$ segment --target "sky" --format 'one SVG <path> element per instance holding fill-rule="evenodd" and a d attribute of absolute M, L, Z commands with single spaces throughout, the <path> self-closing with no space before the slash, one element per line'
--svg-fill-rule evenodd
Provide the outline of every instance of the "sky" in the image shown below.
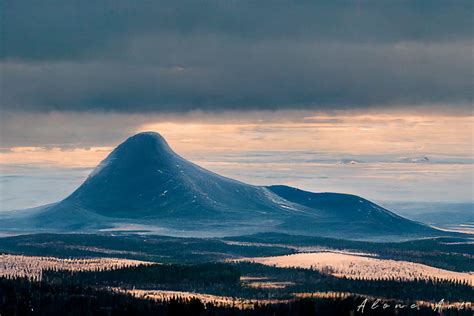
<path fill-rule="evenodd" d="M 472 1 L 367 1 L 359 0 L 337 1 L 143 1 L 119 0 L 111 1 L 7 0 L 1 2 L 0 40 L 0 212 L 58 201 L 68 195 L 115 146 L 136 132 L 150 130 L 160 132 L 179 154 L 213 171 L 258 185 L 287 184 L 309 190 L 354 193 L 376 201 L 447 202 L 472 203 L 473 197 L 473 26 L 474 6 Z"/>

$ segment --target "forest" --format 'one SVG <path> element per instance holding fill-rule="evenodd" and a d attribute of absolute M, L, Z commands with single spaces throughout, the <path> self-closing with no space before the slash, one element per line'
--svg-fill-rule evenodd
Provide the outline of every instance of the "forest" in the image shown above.
<path fill-rule="evenodd" d="M 0 238 L 0 252 L 29 255 L 46 256 L 52 256 L 61 258 L 78 257 L 115 257 L 167 263 L 201 263 L 243 257 L 257 257 L 276 256 L 296 253 L 298 248 L 308 247 L 365 252 L 376 254 L 379 258 L 384 259 L 404 260 L 428 265 L 457 272 L 474 271 L 474 246 L 469 239 L 462 235 L 458 237 L 443 237 L 408 241 L 386 242 L 355 241 L 320 237 L 290 235 L 275 233 L 264 233 L 253 235 L 223 238 L 184 238 L 133 234 L 119 235 L 95 234 L 35 234 Z"/>
<path fill-rule="evenodd" d="M 45 282 L 33 282 L 25 278 L 18 278 L 12 279 L 0 278 L 0 314 L 8 316 L 13 315 L 69 315 L 73 316 L 86 315 L 116 316 L 123 315 L 210 316 L 279 316 L 297 315 L 304 316 L 329 315 L 397 315 L 401 316 L 410 315 L 421 315 L 440 316 L 439 311 L 434 308 L 426 306 L 417 306 L 413 309 L 409 306 L 397 308 L 395 301 L 384 302 L 391 307 L 384 309 L 380 308 L 372 309 L 370 305 L 365 306 L 363 313 L 360 307 L 364 300 L 360 297 L 354 296 L 330 299 L 324 298 L 300 299 L 284 303 L 268 304 L 255 304 L 251 309 L 241 309 L 231 306 L 221 306 L 211 303 L 204 304 L 198 299 L 193 298 L 185 299 L 177 298 L 161 301 L 144 300 L 128 295 L 95 288 L 87 286 L 59 284 L 52 284 Z M 450 316 L 471 316 L 473 311 L 465 309 L 448 309 L 443 311 L 443 315 Z"/>
<path fill-rule="evenodd" d="M 278 233 L 261 233 L 253 235 L 234 237 L 227 237 L 226 240 L 231 240 L 235 242 L 241 242 L 253 244 L 280 245 L 289 245 L 299 247 L 323 247 L 331 249 L 346 250 L 365 252 L 377 254 L 379 258 L 387 259 L 402 260 L 425 264 L 435 267 L 449 270 L 462 272 L 467 271 L 474 271 L 474 246 L 470 237 L 462 234 L 458 237 L 443 237 L 393 242 L 376 242 L 349 240 L 320 237 L 303 236 L 282 234 Z"/>
<path fill-rule="evenodd" d="M 405 281 L 393 279 L 381 280 L 373 280 L 338 278 L 325 273 L 307 269 L 295 268 L 279 268 L 252 263 L 241 262 L 237 263 L 212 263 L 193 265 L 170 264 L 164 265 L 143 265 L 111 270 L 97 271 L 85 271 L 47 270 L 43 272 L 43 280 L 52 284 L 110 287 L 180 290 L 237 297 L 266 299 L 271 298 L 286 299 L 292 297 L 292 293 L 333 292 L 356 293 L 366 295 L 405 300 L 439 300 L 474 301 L 474 288 L 465 282 L 457 281 L 445 281 L 436 279 Z M 292 285 L 282 288 L 262 288 L 248 287 L 239 280 L 244 276 L 289 283 Z"/>
<path fill-rule="evenodd" d="M 372 243 L 365 241 L 350 241 L 327 238 L 294 236 L 279 234 L 261 234 L 241 237 L 198 239 L 147 235 L 33 234 L 0 239 L 0 252 L 13 255 L 40 256 L 49 263 L 48 255 L 59 263 L 47 265 L 30 257 L 25 258 L 25 267 L 32 269 L 41 264 L 41 273 L 34 279 L 15 273 L 0 278 L 0 315 L 189 315 L 359 315 L 356 308 L 365 297 L 372 299 L 380 298 L 394 304 L 410 305 L 417 301 L 436 302 L 443 299 L 447 302 L 474 302 L 474 288 L 465 281 L 450 279 L 429 278 L 404 280 L 393 277 L 371 280 L 362 274 L 351 277 L 337 277 L 332 275 L 329 267 L 320 271 L 301 268 L 278 267 L 238 260 L 242 258 L 286 255 L 304 251 L 331 249 L 375 254 L 380 258 L 417 262 L 454 271 L 474 271 L 474 248 L 463 238 L 439 238 L 401 242 Z M 384 310 L 366 308 L 363 315 L 440 315 L 429 306 L 421 305 L 417 310 L 388 308 Z M 146 291 L 180 291 L 197 295 L 183 297 L 173 296 L 158 300 L 154 300 L 132 295 L 135 289 Z M 200 294 L 257 301 L 250 309 L 202 299 Z M 445 310 L 443 315 L 472 315 L 472 310 Z M 109 259 L 109 263 L 96 266 L 98 258 Z M 70 269 L 80 261 L 85 267 Z M 331 296 L 321 296 L 317 293 L 335 293 Z M 15 270 L 9 264 L 5 270 Z"/>

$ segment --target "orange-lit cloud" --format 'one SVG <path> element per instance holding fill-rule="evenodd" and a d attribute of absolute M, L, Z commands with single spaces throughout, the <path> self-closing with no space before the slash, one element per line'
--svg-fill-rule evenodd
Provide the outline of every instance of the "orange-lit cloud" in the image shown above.
<path fill-rule="evenodd" d="M 152 130 L 161 133 L 178 153 L 191 157 L 195 155 L 226 153 L 236 153 L 250 151 L 312 151 L 330 154 L 363 155 L 389 154 L 402 156 L 411 155 L 444 155 L 466 157 L 472 157 L 474 117 L 441 116 L 385 115 L 312 115 L 303 112 L 299 116 L 289 115 L 287 120 L 283 114 L 279 119 L 262 115 L 260 121 L 255 116 L 235 121 L 230 117 L 215 117 L 214 121 L 209 119 L 195 122 L 169 118 L 164 121 L 160 117 L 154 122 L 151 118 L 141 119 L 133 117 L 136 126 L 129 127 L 129 133 Z M 72 143 L 62 147 L 48 146 L 11 147 L 0 154 L 1 164 L 16 163 L 45 163 L 75 166 L 93 166 L 106 156 L 121 140 L 114 141 L 107 144 L 86 148 L 81 143 L 75 144 L 72 137 Z M 61 117 L 63 124 L 65 119 Z"/>

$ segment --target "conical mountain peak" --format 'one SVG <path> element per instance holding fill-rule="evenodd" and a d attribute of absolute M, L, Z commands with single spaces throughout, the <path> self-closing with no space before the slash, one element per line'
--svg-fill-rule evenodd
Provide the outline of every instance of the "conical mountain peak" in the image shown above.
<path fill-rule="evenodd" d="M 109 177 L 111 173 L 117 176 L 127 177 L 132 173 L 142 173 L 159 167 L 163 167 L 163 164 L 172 164 L 175 159 L 182 159 L 170 147 L 166 141 L 159 133 L 153 132 L 142 132 L 128 138 L 114 149 L 92 172 L 89 176 L 85 184 L 89 183 L 95 178 Z"/>
<path fill-rule="evenodd" d="M 92 210 L 101 215 L 119 217 L 138 217 L 157 216 L 161 218 L 181 216 L 192 217 L 214 216 L 226 212 L 233 214 L 244 213 L 254 210 L 269 212 L 273 210 L 278 210 L 279 206 L 270 202 L 268 196 L 269 192 L 264 188 L 256 187 L 223 177 L 199 167 L 183 158 L 174 152 L 160 134 L 151 132 L 145 132 L 132 136 L 121 144 L 96 168 L 85 182 L 64 201 L 84 209 Z"/>
<path fill-rule="evenodd" d="M 117 147 L 114 151 L 118 153 L 123 152 L 134 152 L 135 154 L 146 155 L 154 155 L 158 154 L 163 153 L 169 154 L 174 153 L 166 141 L 159 133 L 153 132 L 142 132 L 130 137 Z"/>
<path fill-rule="evenodd" d="M 157 132 L 149 131 L 145 131 L 147 132 L 141 132 L 134 135 L 128 138 L 125 142 L 130 141 L 152 141 L 160 144 L 164 144 L 167 145 L 167 143 L 163 136 Z"/>

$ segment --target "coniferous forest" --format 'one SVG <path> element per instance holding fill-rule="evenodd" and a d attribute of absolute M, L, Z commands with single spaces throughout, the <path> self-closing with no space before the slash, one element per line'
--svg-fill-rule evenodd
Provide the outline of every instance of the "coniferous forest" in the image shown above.
<path fill-rule="evenodd" d="M 384 302 L 391 306 L 385 309 L 380 308 L 372 309 L 373 302 L 367 303 L 363 310 L 360 306 L 363 301 L 360 297 L 352 296 L 346 298 L 322 299 L 301 299 L 283 303 L 269 304 L 256 304 L 250 309 L 242 309 L 230 306 L 220 306 L 211 302 L 205 304 L 198 299 L 194 298 L 185 299 L 181 298 L 173 298 L 163 301 L 144 300 L 127 295 L 80 285 L 50 284 L 46 282 L 33 282 L 24 278 L 8 279 L 0 278 L 0 315 L 109 315 L 156 315 L 179 316 L 185 315 L 194 316 L 232 315 L 241 316 L 276 316 L 299 315 L 303 316 L 326 315 L 440 315 L 439 311 L 427 306 L 420 306 L 413 308 L 409 305 L 396 308 L 396 301 L 390 301 Z M 443 311 L 443 315 L 449 316 L 451 315 L 468 316 L 472 315 L 472 310 L 462 309 L 450 309 Z"/>
<path fill-rule="evenodd" d="M 45 282 L 55 284 L 81 286 L 118 287 L 132 288 L 137 287 L 147 289 L 166 289 L 204 293 L 237 297 L 266 299 L 271 298 L 290 298 L 291 294 L 297 292 L 304 293 L 322 291 L 329 291 L 345 293 L 355 293 L 371 296 L 380 296 L 392 299 L 413 300 L 455 300 L 472 301 L 474 297 L 474 288 L 465 281 L 449 281 L 436 279 L 405 281 L 395 279 L 379 280 L 374 280 L 339 278 L 317 271 L 298 268 L 280 268 L 245 262 L 231 264 L 217 263 L 210 263 L 194 265 L 168 264 L 146 265 L 99 271 L 80 271 L 74 272 L 63 270 L 44 270 L 42 277 Z M 255 277 L 294 283 L 284 288 L 276 289 L 256 288 L 243 286 L 239 279 L 244 275 Z"/>

